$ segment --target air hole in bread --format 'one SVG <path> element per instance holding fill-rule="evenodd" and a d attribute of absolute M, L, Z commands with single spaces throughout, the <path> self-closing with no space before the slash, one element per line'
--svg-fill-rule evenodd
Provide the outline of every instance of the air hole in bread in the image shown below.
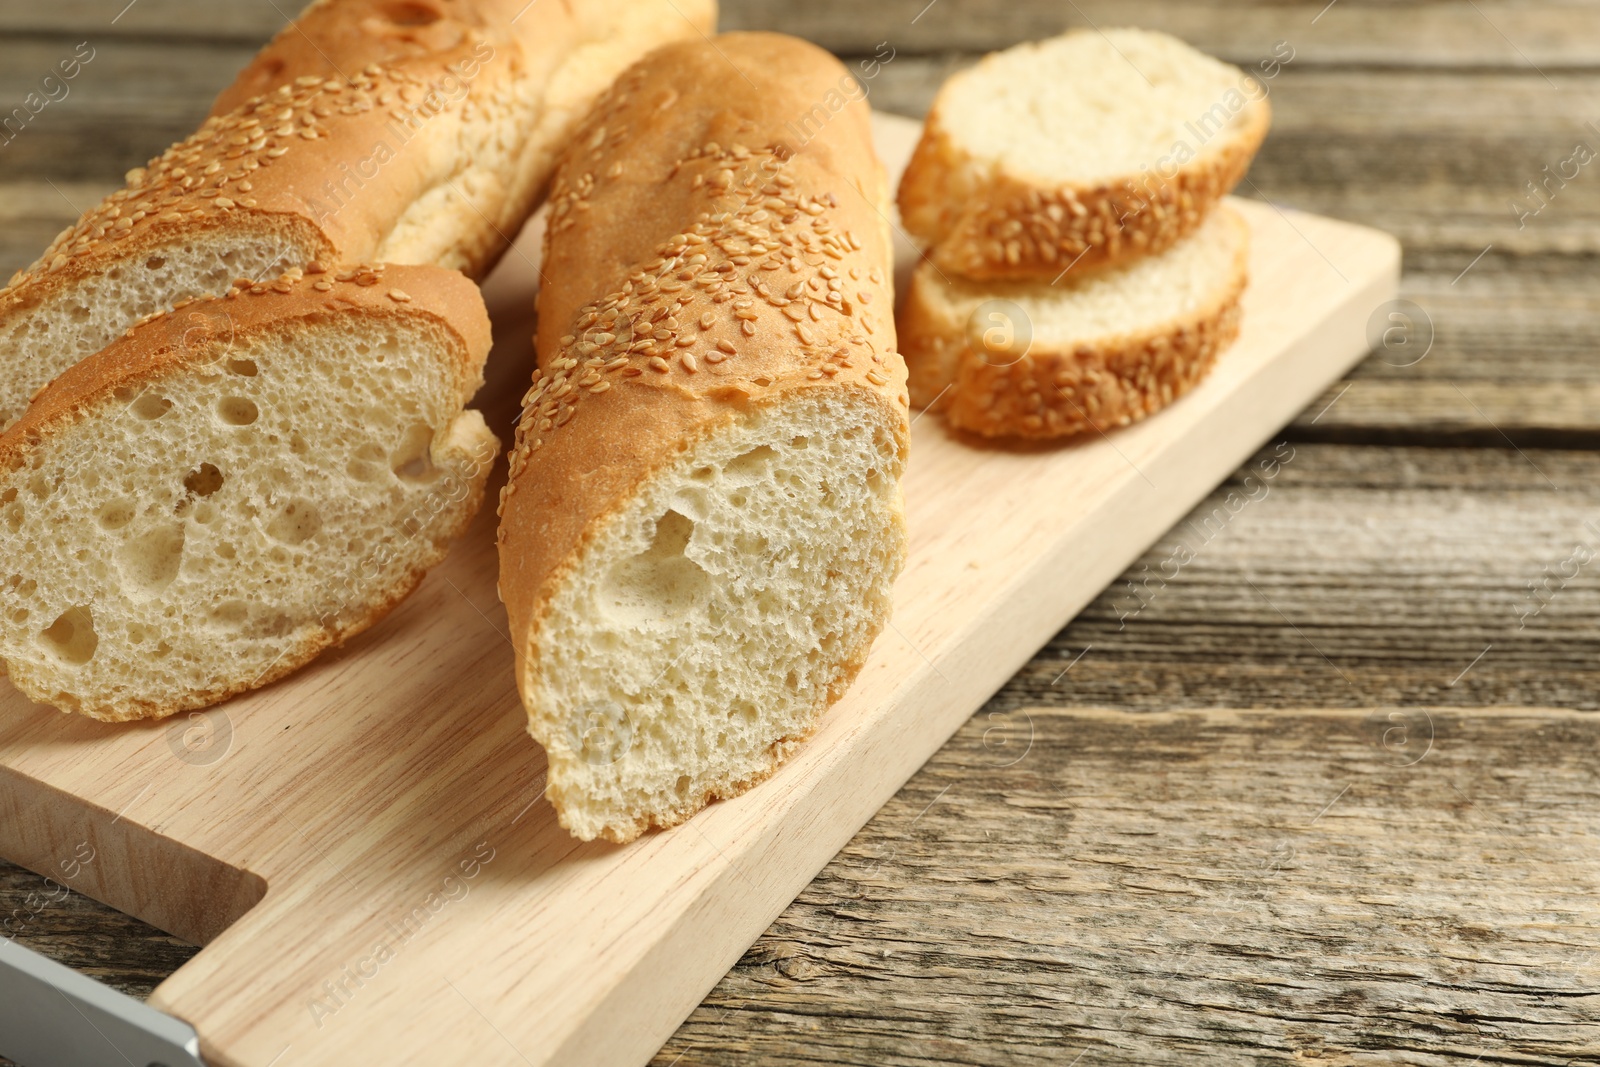
<path fill-rule="evenodd" d="M 239 426 L 252 425 L 259 417 L 259 410 L 256 404 L 248 399 L 229 396 L 218 402 L 217 411 L 219 418 L 228 425 Z"/>
<path fill-rule="evenodd" d="M 710 592 L 710 576 L 687 555 L 695 528 L 693 520 L 675 510 L 669 510 L 657 520 L 652 541 L 645 551 L 614 566 L 607 577 L 604 605 L 614 622 L 636 628 L 648 628 L 684 616 L 704 601 Z"/>
<path fill-rule="evenodd" d="M 255 377 L 258 373 L 258 366 L 253 360 L 245 359 L 229 359 L 226 364 L 228 371 L 233 374 L 245 377 Z"/>
<path fill-rule="evenodd" d="M 151 256 L 146 259 L 145 265 L 146 269 L 153 270 L 159 270 L 165 266 L 166 262 L 165 257 L 159 256 Z"/>
<path fill-rule="evenodd" d="M 724 471 L 728 476 L 743 481 L 751 481 L 764 478 L 768 475 L 773 460 L 777 458 L 777 452 L 770 446 L 764 445 L 735 457 L 726 464 Z"/>
<path fill-rule="evenodd" d="M 210 618 L 213 623 L 229 628 L 237 628 L 241 626 L 247 621 L 249 613 L 249 607 L 247 603 L 237 600 L 222 603 L 213 609 L 210 614 Z"/>
<path fill-rule="evenodd" d="M 147 531 L 130 540 L 119 549 L 117 555 L 118 566 L 125 582 L 137 592 L 152 595 L 166 588 L 177 576 L 182 562 L 185 545 L 185 534 L 182 525 L 163 525 Z"/>
<path fill-rule="evenodd" d="M 137 417 L 150 421 L 159 419 L 166 415 L 173 406 L 170 400 L 151 393 L 144 393 L 134 400 L 131 406 L 131 410 Z"/>
<path fill-rule="evenodd" d="M 297 499 L 289 502 L 268 524 L 267 533 L 275 540 L 288 545 L 299 545 L 310 539 L 321 529 L 322 521 L 319 511 L 309 501 Z"/>
<path fill-rule="evenodd" d="M 82 605 L 70 608 L 55 620 L 40 636 L 41 644 L 66 664 L 80 666 L 89 662 L 93 657 L 98 644 L 98 638 L 90 609 Z"/>
<path fill-rule="evenodd" d="M 423 424 L 414 424 L 406 430 L 399 445 L 390 458 L 392 471 L 401 479 L 414 482 L 430 480 L 437 473 L 431 459 L 430 450 L 434 434 L 432 428 Z"/>
<path fill-rule="evenodd" d="M 220 489 L 224 483 L 224 477 L 216 466 L 210 463 L 202 463 L 199 468 L 189 473 L 184 479 L 184 485 L 187 491 L 197 497 L 210 497 Z M 104 516 L 102 512 L 102 524 L 104 524 Z"/>
<path fill-rule="evenodd" d="M 126 526 L 133 519 L 135 512 L 135 505 L 131 501 L 124 499 L 118 499 L 102 505 L 97 515 L 99 523 L 103 529 L 110 531 L 119 530 Z"/>

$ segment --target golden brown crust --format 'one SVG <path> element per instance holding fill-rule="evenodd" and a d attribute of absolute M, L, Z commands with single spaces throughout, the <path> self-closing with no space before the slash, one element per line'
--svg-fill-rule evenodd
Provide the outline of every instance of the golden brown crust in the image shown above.
<path fill-rule="evenodd" d="M 453 336 L 458 357 L 452 404 L 459 409 L 476 391 L 492 340 L 489 320 L 476 285 L 458 273 L 437 268 L 374 265 L 333 273 L 292 272 L 270 283 L 234 287 L 226 297 L 184 302 L 172 311 L 144 319 L 113 344 L 70 368 L 42 392 L 21 420 L 0 436 L 0 471 L 20 469 L 34 450 L 46 446 L 53 434 L 80 419 L 127 404 L 129 396 L 168 376 L 223 359 L 235 346 L 251 337 L 297 325 L 357 315 L 381 319 L 428 320 Z M 88 706 L 75 696 L 39 683 L 28 669 L 11 671 L 11 682 L 32 699 L 109 722 L 161 716 L 192 708 L 204 707 L 273 682 L 298 669 L 326 648 L 344 641 L 377 623 L 414 590 L 437 559 L 425 560 L 401 575 L 388 575 L 388 595 L 366 605 L 362 613 L 317 629 L 264 673 L 246 680 L 223 681 L 208 689 L 189 693 L 179 705 L 134 699 L 114 706 Z M 471 480 L 463 506 L 447 524 L 430 533 L 440 550 L 462 532 L 481 506 L 485 476 Z"/>
<path fill-rule="evenodd" d="M 1005 366 L 990 361 L 973 341 L 966 322 L 952 322 L 937 295 L 941 282 L 928 263 L 920 266 L 899 317 L 898 327 L 917 406 L 943 412 L 952 428 L 987 437 L 1056 438 L 1128 425 L 1158 411 L 1199 383 L 1239 332 L 1240 300 L 1248 279 L 1248 239 L 1244 221 L 1226 208 L 1221 208 L 1241 235 L 1232 268 L 1205 305 L 1190 314 L 1138 331 L 1065 350 L 1051 349 L 1037 339 L 1024 357 Z"/>
<path fill-rule="evenodd" d="M 904 366 L 895 349 L 891 259 L 883 172 L 871 149 L 869 109 L 838 96 L 843 69 L 829 54 L 797 40 L 773 34 L 741 33 L 661 48 L 624 75 L 584 122 L 554 184 L 539 307 L 540 374 L 527 396 L 500 510 L 501 595 L 510 616 L 524 701 L 534 692 L 539 628 L 550 599 L 590 538 L 644 483 L 698 441 L 756 408 L 817 389 L 849 391 L 884 410 L 903 458 L 908 432 Z M 801 140 L 790 123 L 833 93 L 841 103 L 811 138 Z"/>
<path fill-rule="evenodd" d="M 1160 253 L 1196 228 L 1209 210 L 1244 177 L 1270 126 L 1270 106 L 1265 97 L 1247 103 L 1227 136 L 1217 138 L 1171 176 L 1133 175 L 1090 185 L 1052 184 L 971 158 L 947 129 L 937 98 L 899 187 L 898 202 L 906 229 L 931 250 L 930 256 L 942 270 L 977 280 L 1052 280 L 1068 269 L 1084 272 L 1113 267 L 1143 255 Z"/>
<path fill-rule="evenodd" d="M 292 83 L 297 77 L 340 78 L 373 64 L 390 65 L 398 62 L 430 59 L 441 65 L 474 41 L 485 40 L 498 48 L 512 40 L 516 19 L 528 0 L 317 0 L 278 33 L 216 98 L 209 113 L 213 116 L 227 115 L 254 97 Z M 545 12 L 529 22 L 551 28 Z"/>

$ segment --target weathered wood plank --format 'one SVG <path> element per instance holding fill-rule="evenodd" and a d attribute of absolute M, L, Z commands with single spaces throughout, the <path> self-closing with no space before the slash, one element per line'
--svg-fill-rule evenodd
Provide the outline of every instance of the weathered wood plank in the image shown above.
<path fill-rule="evenodd" d="M 900 0 L 870 4 L 833 0 L 778 5 L 766 0 L 723 0 L 723 29 L 777 29 L 809 38 L 839 53 L 872 53 L 880 41 L 914 55 L 945 51 L 986 51 L 1080 27 L 1146 26 L 1159 28 L 1236 63 L 1250 63 L 1271 54 L 1277 41 L 1290 41 L 1300 60 L 1308 64 L 1501 67 L 1544 71 L 1558 81 L 1561 68 L 1594 66 L 1600 59 L 1600 8 L 1592 4 L 1510 3 L 1481 0 L 1475 4 L 1311 2 L 1171 2 L 1167 0 L 1078 0 L 1074 3 L 1019 3 L 1014 0 Z"/>
<path fill-rule="evenodd" d="M 10 116 L 11 124 L 0 138 L 0 180 L 32 179 L 113 181 L 194 130 L 206 114 L 215 95 L 254 54 L 255 47 L 190 44 L 178 47 L 139 40 L 94 41 L 93 56 L 71 80 L 51 89 L 55 100 L 41 90 L 41 81 L 74 53 L 75 38 L 11 39 L 0 40 L 0 121 Z"/>
<path fill-rule="evenodd" d="M 1138 713 L 1021 706 L 972 720 L 786 912 L 653 1061 L 657 1067 L 768 1064 L 996 1065 L 1033 1062 L 1088 1063 L 1566 1064 L 1595 1062 L 1597 924 L 1591 903 L 1600 881 L 1593 850 L 1600 717 L 1559 711 L 1458 712 L 1454 710 Z"/>
<path fill-rule="evenodd" d="M 896 0 L 865 5 L 845 0 L 814 0 L 805 4 L 775 4 L 768 0 L 722 0 L 722 29 L 772 29 L 806 37 L 842 53 L 871 53 L 882 40 L 906 54 L 988 50 L 1082 26 L 1155 25 L 1235 62 L 1250 62 L 1270 52 L 1277 41 L 1289 40 L 1308 64 L 1540 68 L 1555 77 L 1564 68 L 1600 65 L 1600 9 L 1591 3 L 1481 1 L 1476 4 L 1324 2 L 1167 2 L 1163 0 L 1081 0 L 1076 4 L 1018 3 L 1013 0 Z M 79 37 L 183 39 L 260 43 L 303 4 L 278 0 L 235 0 L 226 4 L 192 0 L 55 0 L 48 4 L 11 3 L 0 7 L 0 33 L 41 35 L 73 34 Z"/>

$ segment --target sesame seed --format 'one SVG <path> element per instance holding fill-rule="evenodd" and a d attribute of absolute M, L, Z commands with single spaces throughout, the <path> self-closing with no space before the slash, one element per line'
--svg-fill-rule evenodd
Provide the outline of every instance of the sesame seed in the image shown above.
<path fill-rule="evenodd" d="M 652 369 L 662 373 L 668 372 L 670 367 L 666 360 L 659 356 L 653 356 L 649 358 L 648 364 Z"/>
<path fill-rule="evenodd" d="M 390 289 L 387 294 L 389 298 L 397 302 L 402 303 L 410 302 L 412 298 L 408 294 L 401 290 L 397 289 Z"/>

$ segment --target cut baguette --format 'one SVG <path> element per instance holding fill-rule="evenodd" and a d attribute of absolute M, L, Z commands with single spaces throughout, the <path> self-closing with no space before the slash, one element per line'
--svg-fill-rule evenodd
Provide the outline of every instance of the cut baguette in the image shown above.
<path fill-rule="evenodd" d="M 414 587 L 476 511 L 498 444 L 478 413 L 462 408 L 478 387 L 491 338 L 477 287 L 457 273 L 429 267 L 376 267 L 338 276 L 288 277 L 156 317 L 57 379 L 0 442 L 0 660 L 19 689 L 35 700 L 109 721 L 156 716 L 206 705 L 277 679 L 376 621 Z"/>
<path fill-rule="evenodd" d="M 290 268 L 375 261 L 441 265 L 479 277 L 496 261 L 542 195 L 557 152 L 589 105 L 623 68 L 661 41 L 692 35 L 715 22 L 714 0 L 591 0 L 532 6 L 524 0 L 461 0 L 448 21 L 428 3 L 322 0 L 266 49 L 221 99 L 236 106 L 207 120 L 196 134 L 130 175 L 126 186 L 92 209 L 0 293 L 0 432 L 20 417 L 33 394 L 68 366 L 108 345 L 134 321 L 190 297 L 223 291 L 236 277 L 271 278 Z M 434 16 L 432 44 L 405 48 L 397 36 Z M 240 100 L 241 91 L 272 84 L 266 95 Z M 332 61 L 352 76 L 319 76 Z"/>
<path fill-rule="evenodd" d="M 559 172 L 552 198 L 537 343 L 543 369 L 526 399 L 500 524 L 501 580 L 531 732 L 548 751 L 548 794 L 564 826 L 581 839 L 631 840 L 651 826 L 669 827 L 765 778 L 816 728 L 821 712 L 848 687 L 889 614 L 891 587 L 906 555 L 901 478 L 909 435 L 903 366 L 894 346 L 886 181 L 871 148 L 868 107 L 838 96 L 844 68 L 815 46 L 772 34 L 728 34 L 709 42 L 667 46 L 633 68 L 595 109 Z M 841 105 L 803 145 L 787 143 L 788 122 L 831 94 Z"/>
<path fill-rule="evenodd" d="M 942 277 L 933 263 L 919 265 L 899 318 L 899 336 L 909 369 L 913 404 L 945 412 L 951 426 L 985 436 L 1058 437 L 1124 425 L 1154 413 L 1196 385 L 1239 331 L 1239 299 L 1247 281 L 1248 227 L 1236 212 L 1221 205 L 1193 232 L 1164 253 L 1139 259 L 1126 266 L 1063 279 L 1061 283 L 980 283 Z"/>
<path fill-rule="evenodd" d="M 952 76 L 939 91 L 897 195 L 904 223 L 944 272 L 979 280 L 1052 280 L 1066 270 L 1085 273 L 1165 249 L 1198 225 L 1207 211 L 1243 177 L 1269 126 L 1270 110 L 1262 83 L 1163 34 L 1136 30 L 1082 30 L 990 55 L 973 68 Z"/>

